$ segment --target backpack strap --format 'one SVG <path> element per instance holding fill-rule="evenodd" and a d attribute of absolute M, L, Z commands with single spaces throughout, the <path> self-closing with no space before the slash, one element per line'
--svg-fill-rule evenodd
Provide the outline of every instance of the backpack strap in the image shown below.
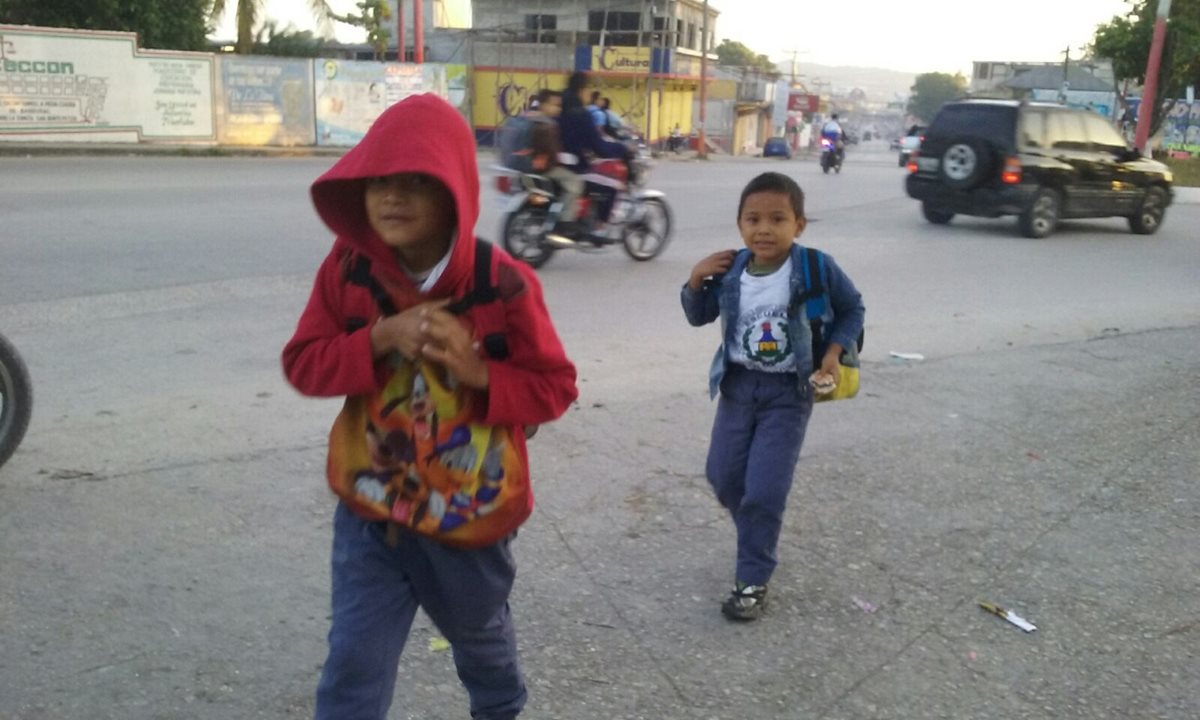
<path fill-rule="evenodd" d="M 806 289 L 801 298 L 805 305 L 813 340 L 814 362 L 820 362 L 817 353 L 819 344 L 822 349 L 825 343 L 822 335 L 823 323 L 822 316 L 830 306 L 831 301 L 823 284 L 825 271 L 824 254 L 812 248 L 806 248 L 802 260 Z M 861 330 L 856 340 L 857 352 L 861 352 L 864 342 L 865 330 Z"/>
<path fill-rule="evenodd" d="M 498 306 L 493 304 L 501 300 L 498 289 L 492 281 L 492 267 L 493 245 L 484 239 L 476 238 L 474 277 L 471 289 L 462 297 L 449 304 L 447 308 L 450 312 L 459 315 L 474 307 L 479 307 L 481 317 L 489 327 L 481 328 L 483 332 L 481 339 L 482 347 L 488 357 L 495 360 L 503 360 L 509 357 L 510 353 L 504 328 L 503 303 Z"/>
<path fill-rule="evenodd" d="M 813 248 L 806 248 L 801 260 L 805 286 L 805 290 L 800 299 L 804 302 L 806 315 L 809 321 L 811 336 L 812 358 L 814 369 L 819 368 L 825 345 L 822 316 L 828 301 L 823 284 L 824 266 L 822 254 Z"/>
<path fill-rule="evenodd" d="M 458 316 L 475 307 L 484 308 L 501 299 L 498 289 L 491 280 L 492 270 L 493 247 L 490 242 L 477 238 L 472 286 L 468 292 L 448 305 L 446 310 Z M 355 252 L 347 260 L 344 271 L 346 283 L 367 288 L 384 317 L 397 314 L 396 306 L 377 278 L 372 275 L 370 259 Z M 510 355 L 504 328 L 502 305 L 497 311 L 488 310 L 480 313 L 496 320 L 488 325 L 498 329 L 482 336 L 482 346 L 489 358 L 502 360 Z M 357 318 L 352 326 L 352 330 L 365 325 L 365 321 L 359 322 Z"/>
<path fill-rule="evenodd" d="M 461 315 L 473 306 L 490 304 L 499 298 L 498 290 L 491 281 L 492 252 L 493 248 L 492 244 L 485 240 L 477 238 L 476 242 L 474 268 L 474 277 L 471 289 L 462 297 L 450 303 L 447 307 L 448 311 L 457 315 Z"/>
<path fill-rule="evenodd" d="M 371 262 L 365 255 L 354 253 L 348 258 L 344 271 L 345 281 L 350 284 L 366 288 L 374 299 L 381 313 L 386 317 L 398 313 L 395 305 L 386 291 L 379 282 L 371 273 Z"/>

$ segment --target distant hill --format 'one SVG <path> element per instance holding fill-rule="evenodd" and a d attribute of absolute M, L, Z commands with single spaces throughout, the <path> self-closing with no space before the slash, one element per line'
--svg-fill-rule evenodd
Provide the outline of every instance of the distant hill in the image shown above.
<path fill-rule="evenodd" d="M 908 96 L 917 74 L 886 69 L 849 66 L 832 66 L 801 62 L 797 63 L 798 80 L 803 83 L 811 90 L 832 93 L 838 95 L 847 94 L 855 88 L 861 88 L 872 101 L 888 101 Z M 790 61 L 780 61 L 775 64 L 785 81 L 791 78 L 792 65 Z M 824 83 L 830 83 L 828 90 Z"/>

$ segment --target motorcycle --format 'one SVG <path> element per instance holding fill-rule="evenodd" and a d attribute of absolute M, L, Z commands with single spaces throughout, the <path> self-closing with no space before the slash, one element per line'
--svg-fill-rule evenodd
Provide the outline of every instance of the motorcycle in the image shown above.
<path fill-rule="evenodd" d="M 23 438 L 30 420 L 32 404 L 32 386 L 26 366 L 14 347 L 4 336 L 0 334 L 0 467 L 11 457 Z"/>
<path fill-rule="evenodd" d="M 823 171 L 826 175 L 832 170 L 836 173 L 840 173 L 843 159 L 843 150 L 839 149 L 834 141 L 827 137 L 822 137 L 820 141 L 821 143 L 821 150 L 820 163 Z"/>
<path fill-rule="evenodd" d="M 661 191 L 643 188 L 650 160 L 644 146 L 640 143 L 630 162 L 633 173 L 623 160 L 603 159 L 592 163 L 585 192 L 579 200 L 578 232 L 570 235 L 554 232 L 563 208 L 555 182 L 549 177 L 497 167 L 496 186 L 506 197 L 501 232 L 503 246 L 510 254 L 534 268 L 544 265 L 556 251 L 564 249 L 599 250 L 611 245 L 621 244 L 629 256 L 638 261 L 650 260 L 662 253 L 670 240 L 672 227 L 671 211 Z M 599 219 L 599 209 L 606 199 L 598 184 L 618 189 L 606 226 Z M 569 162 L 575 158 L 564 157 Z"/>

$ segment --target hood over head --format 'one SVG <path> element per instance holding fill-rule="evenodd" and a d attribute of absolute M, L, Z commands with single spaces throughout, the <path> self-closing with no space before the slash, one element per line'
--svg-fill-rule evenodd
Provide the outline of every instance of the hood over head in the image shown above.
<path fill-rule="evenodd" d="M 372 257 L 385 260 L 383 267 L 395 267 L 394 254 L 370 227 L 365 210 L 365 179 L 401 173 L 422 173 L 435 177 L 447 187 L 454 199 L 457 213 L 457 232 L 449 265 L 439 286 L 456 285 L 464 274 L 469 274 L 474 260 L 474 230 L 479 212 L 479 182 L 474 135 L 462 115 L 450 104 L 434 94 L 422 94 L 409 97 L 385 110 L 375 121 L 361 141 L 312 184 L 311 197 L 319 216 L 338 237 L 338 243 L 348 243 Z"/>

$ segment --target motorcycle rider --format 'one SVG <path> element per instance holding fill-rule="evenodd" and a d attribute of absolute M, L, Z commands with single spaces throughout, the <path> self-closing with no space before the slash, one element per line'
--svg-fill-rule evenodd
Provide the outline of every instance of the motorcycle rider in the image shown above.
<path fill-rule="evenodd" d="M 585 185 L 583 177 L 560 165 L 558 158 L 561 148 L 560 132 L 557 121 L 562 111 L 562 93 L 545 87 L 536 94 L 536 107 L 504 123 L 500 145 L 503 165 L 521 173 L 535 173 L 552 179 L 559 189 L 558 198 L 563 204 L 555 230 L 556 234 L 570 236 L 578 231 L 577 222 L 579 204 Z"/>
<path fill-rule="evenodd" d="M 559 128 L 564 152 L 574 156 L 574 162 L 567 167 L 584 177 L 589 186 L 602 193 L 603 199 L 598 210 L 598 217 L 601 222 L 607 222 L 617 194 L 617 188 L 611 179 L 596 175 L 587 175 L 590 168 L 589 157 L 615 158 L 630 162 L 630 150 L 622 143 L 605 140 L 601 135 L 591 113 L 584 105 L 589 84 L 589 74 L 584 71 L 576 71 L 569 77 L 567 85 L 562 94 L 563 113 L 559 118 Z"/>
<path fill-rule="evenodd" d="M 830 140 L 837 153 L 837 157 L 839 164 L 844 160 L 845 142 L 846 137 L 843 129 L 838 120 L 838 113 L 832 113 L 830 118 L 823 126 L 821 132 L 821 137 Z"/>

